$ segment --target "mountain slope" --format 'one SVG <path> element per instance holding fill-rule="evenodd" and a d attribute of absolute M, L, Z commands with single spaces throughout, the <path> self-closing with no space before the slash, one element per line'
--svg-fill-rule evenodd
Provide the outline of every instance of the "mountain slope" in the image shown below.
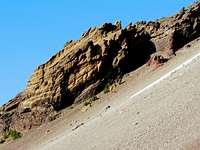
<path fill-rule="evenodd" d="M 199 38 L 178 51 L 176 56 L 167 63 L 154 71 L 145 73 L 142 77 L 136 78 L 139 80 L 133 80 L 135 72 L 131 73 L 128 77 L 125 78 L 126 83 L 117 87 L 117 93 L 110 93 L 106 95 L 100 95 L 101 99 L 95 102 L 94 106 L 86 112 L 82 112 L 80 108 L 67 111 L 72 111 L 71 115 L 66 114 L 50 124 L 42 126 L 36 130 L 34 130 L 18 141 L 10 143 L 0 146 L 0 149 L 11 150 L 17 147 L 17 150 L 63 149 L 67 148 L 72 149 L 126 149 L 186 149 L 190 150 L 194 148 L 198 149 L 199 129 L 199 85 L 199 73 L 200 45 Z"/>
<path fill-rule="evenodd" d="M 113 89 L 115 83 L 119 83 L 124 74 L 131 72 L 146 64 L 146 67 L 157 67 L 175 55 L 176 51 L 187 43 L 200 36 L 200 3 L 196 2 L 191 6 L 186 9 L 181 10 L 181 12 L 174 16 L 153 22 L 140 22 L 134 25 L 130 24 L 125 28 L 123 30 L 119 21 L 114 25 L 107 23 L 98 28 L 91 28 L 77 41 L 71 41 L 66 44 L 63 50 L 60 51 L 47 62 L 36 69 L 28 83 L 27 88 L 6 104 L 1 108 L 0 119 L 0 133 L 3 133 L 7 129 L 12 128 L 21 131 L 27 130 L 40 125 L 45 122 L 55 119 L 59 111 L 75 103 L 83 101 L 100 92 L 107 86 L 109 85 L 109 90 Z"/>
<path fill-rule="evenodd" d="M 131 96 L 123 102 L 123 97 L 121 97 L 121 105 L 113 107 L 100 117 L 98 117 L 86 123 L 75 131 L 66 130 L 62 135 L 37 149 L 49 150 L 58 149 L 65 149 L 66 147 L 72 150 L 80 149 L 87 150 L 93 149 L 97 150 L 105 149 L 103 150 L 118 149 L 139 149 L 141 150 L 146 149 L 150 150 L 161 149 L 169 150 L 176 149 L 191 149 L 195 147 L 194 143 L 200 139 L 200 130 L 199 126 L 200 122 L 199 114 L 200 115 L 199 87 L 200 75 L 200 53 L 193 60 L 186 63 L 177 69 L 171 74 L 163 80 L 161 80 L 151 88 L 144 91 L 139 95 Z M 196 148 L 199 149 L 198 144 Z"/>

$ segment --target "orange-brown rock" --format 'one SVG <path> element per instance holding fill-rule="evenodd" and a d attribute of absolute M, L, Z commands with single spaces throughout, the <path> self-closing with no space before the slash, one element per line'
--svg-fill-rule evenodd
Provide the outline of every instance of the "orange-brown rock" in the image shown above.
<path fill-rule="evenodd" d="M 183 9 L 177 15 L 152 22 L 139 22 L 133 25 L 131 24 L 124 28 L 121 27 L 121 22 L 117 21 L 115 24 L 107 23 L 98 28 L 90 28 L 87 32 L 83 34 L 80 40 L 67 42 L 62 50 L 55 55 L 48 61 L 37 68 L 28 82 L 27 88 L 3 106 L 0 115 L 0 132 L 8 128 L 14 128 L 21 131 L 37 126 L 47 121 L 54 119 L 59 111 L 60 110 L 73 104 L 84 100 L 91 96 L 100 92 L 107 83 L 111 83 L 116 79 L 131 71 L 136 69 L 148 62 L 149 66 L 166 62 L 179 48 L 194 39 L 200 36 L 200 3 L 198 1 L 187 9 Z"/>

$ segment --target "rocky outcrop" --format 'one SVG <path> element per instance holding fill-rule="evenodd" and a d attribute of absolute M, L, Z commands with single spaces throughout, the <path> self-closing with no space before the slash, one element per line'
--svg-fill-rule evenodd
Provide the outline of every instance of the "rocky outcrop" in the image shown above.
<path fill-rule="evenodd" d="M 37 68 L 28 82 L 27 88 L 6 104 L 2 108 L 0 115 L 0 132 L 2 132 L 8 128 L 13 128 L 20 131 L 23 131 L 39 125 L 47 121 L 53 120 L 57 115 L 60 110 L 78 102 L 83 101 L 89 97 L 102 91 L 105 86 L 109 83 L 112 84 L 115 80 L 120 78 L 125 74 L 138 68 L 147 63 L 149 67 L 156 65 L 157 66 L 167 61 L 181 47 L 192 40 L 200 36 L 200 3 L 197 2 L 187 9 L 182 9 L 181 12 L 174 16 L 147 23 L 143 21 L 135 24 L 130 24 L 125 28 L 121 28 L 121 24 L 118 20 L 115 24 L 107 23 L 98 28 L 90 28 L 87 32 L 83 34 L 80 40 L 67 42 L 62 50 L 55 55 L 47 62 L 41 65 Z"/>

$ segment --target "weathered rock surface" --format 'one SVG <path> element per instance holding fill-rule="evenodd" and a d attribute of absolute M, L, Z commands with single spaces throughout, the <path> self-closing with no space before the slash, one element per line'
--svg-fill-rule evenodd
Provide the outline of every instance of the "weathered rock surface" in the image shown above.
<path fill-rule="evenodd" d="M 75 103 L 82 101 L 95 94 L 102 91 L 107 83 L 111 83 L 120 78 L 125 74 L 138 68 L 147 63 L 149 67 L 161 64 L 165 62 L 173 56 L 177 50 L 192 40 L 200 36 L 200 3 L 196 2 L 187 9 L 183 9 L 176 15 L 171 17 L 158 20 L 154 22 L 139 22 L 133 25 L 131 24 L 125 28 L 121 28 L 121 24 L 118 20 L 115 25 L 107 23 L 98 28 L 90 28 L 87 32 L 83 34 L 80 40 L 68 42 L 62 50 L 55 55 L 47 62 L 41 65 L 36 69 L 28 83 L 27 88 L 3 106 L 0 112 L 0 132 L 2 132 L 8 128 L 13 128 L 20 131 L 23 131 L 39 125 L 47 121 L 53 120 L 56 116 L 58 111 Z"/>

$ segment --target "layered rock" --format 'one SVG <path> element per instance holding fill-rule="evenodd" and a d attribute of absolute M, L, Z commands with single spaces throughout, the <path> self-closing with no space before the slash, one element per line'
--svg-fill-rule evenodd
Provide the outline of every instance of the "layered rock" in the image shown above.
<path fill-rule="evenodd" d="M 158 20 L 154 22 L 139 22 L 135 24 L 130 24 L 125 28 L 121 28 L 121 24 L 118 20 L 115 25 L 107 23 L 98 28 L 90 28 L 87 32 L 83 34 L 80 40 L 67 42 L 63 49 L 55 55 L 47 62 L 36 69 L 28 83 L 27 88 L 13 99 L 3 106 L 0 115 L 0 132 L 8 128 L 13 128 L 22 131 L 39 125 L 47 121 L 54 119 L 60 110 L 78 102 L 82 101 L 95 94 L 101 92 L 105 85 L 108 83 L 112 84 L 115 80 L 120 78 L 125 74 L 138 68 L 148 62 L 148 66 L 164 63 L 181 47 L 192 40 L 200 36 L 200 3 L 197 2 L 187 9 L 183 9 L 175 16 Z"/>

